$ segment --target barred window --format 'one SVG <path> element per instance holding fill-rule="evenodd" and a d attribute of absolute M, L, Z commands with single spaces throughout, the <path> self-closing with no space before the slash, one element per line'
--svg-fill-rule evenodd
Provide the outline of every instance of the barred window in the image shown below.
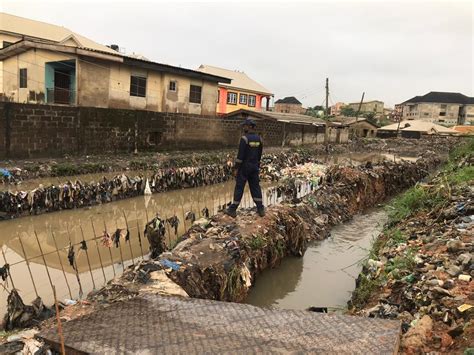
<path fill-rule="evenodd" d="M 239 99 L 239 103 L 245 105 L 247 104 L 247 94 L 240 94 Z"/>
<path fill-rule="evenodd" d="M 20 75 L 20 88 L 27 88 L 27 68 L 22 68 L 19 73 Z"/>
<path fill-rule="evenodd" d="M 198 103 L 200 104 L 201 102 L 202 86 L 190 85 L 190 90 L 189 101 L 192 103 Z"/>
<path fill-rule="evenodd" d="M 176 85 L 177 87 L 176 83 L 177 85 L 176 81 L 170 81 L 169 86 L 169 90 L 172 91 L 176 91 Z"/>
<path fill-rule="evenodd" d="M 130 96 L 145 97 L 146 97 L 146 92 L 147 78 L 145 77 L 131 75 L 130 90 Z"/>

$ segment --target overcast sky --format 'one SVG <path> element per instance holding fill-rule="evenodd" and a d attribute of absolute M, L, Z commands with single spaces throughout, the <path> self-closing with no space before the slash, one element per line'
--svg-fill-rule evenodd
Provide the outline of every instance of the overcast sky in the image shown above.
<path fill-rule="evenodd" d="M 369 1 L 285 2 L 217 2 L 185 3 L 180 1 L 160 2 L 134 0 L 124 1 L 44 1 L 0 0 L 1 11 L 63 26 L 103 44 L 117 44 L 130 52 L 140 53 L 151 60 L 195 69 L 202 63 L 243 71 L 274 93 L 276 99 L 286 96 L 296 96 L 306 107 L 323 104 L 325 78 L 329 76 L 331 98 L 330 103 L 338 101 L 349 102 L 358 101 L 364 90 L 366 99 L 380 99 L 390 106 L 416 95 L 422 95 L 430 91 L 452 91 L 474 96 L 473 46 L 474 36 L 474 1 Z"/>

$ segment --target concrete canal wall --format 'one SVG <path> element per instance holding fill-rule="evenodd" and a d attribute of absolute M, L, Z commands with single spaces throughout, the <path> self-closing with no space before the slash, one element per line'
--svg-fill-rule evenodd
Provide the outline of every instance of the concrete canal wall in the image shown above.
<path fill-rule="evenodd" d="M 209 149 L 237 146 L 240 135 L 240 120 L 179 113 L 170 113 L 134 110 L 114 109 L 9 103 L 0 103 L 0 157 L 7 158 L 58 156 L 66 154 L 88 154 L 113 152 L 153 151 L 181 149 Z M 266 146 L 274 146 L 312 144 L 324 142 L 325 133 L 323 127 L 285 123 L 270 119 L 260 119 L 258 123 L 258 131 L 262 134 Z M 328 134 L 330 142 L 347 142 L 347 134 L 338 133 L 333 128 Z"/>

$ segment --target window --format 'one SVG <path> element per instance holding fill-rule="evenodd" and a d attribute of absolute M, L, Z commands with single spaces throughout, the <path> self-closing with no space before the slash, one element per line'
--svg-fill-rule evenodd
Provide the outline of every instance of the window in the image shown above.
<path fill-rule="evenodd" d="M 170 81 L 169 86 L 169 91 L 176 91 L 177 84 L 176 81 Z"/>
<path fill-rule="evenodd" d="M 440 111 L 439 116 L 446 116 L 446 112 L 441 112 Z"/>
<path fill-rule="evenodd" d="M 428 112 L 424 112 L 423 115 L 425 116 L 429 116 L 429 113 Z"/>
<path fill-rule="evenodd" d="M 254 95 L 249 95 L 248 98 L 248 106 L 253 107 L 257 106 L 256 105 L 256 96 Z"/>
<path fill-rule="evenodd" d="M 2 48 L 8 47 L 9 46 L 13 44 L 12 42 L 4 41 L 3 42 L 3 47 Z"/>
<path fill-rule="evenodd" d="M 130 96 L 145 97 L 146 97 L 146 90 L 147 78 L 145 77 L 131 75 L 130 92 Z"/>
<path fill-rule="evenodd" d="M 190 92 L 189 101 L 192 103 L 196 103 L 200 104 L 201 102 L 201 96 L 202 88 L 201 86 L 191 85 L 190 86 Z"/>
<path fill-rule="evenodd" d="M 21 70 L 20 68 L 20 88 L 27 88 L 27 70 L 26 68 L 22 68 Z"/>
<path fill-rule="evenodd" d="M 228 92 L 227 95 L 227 103 L 230 104 L 236 105 L 237 103 L 237 93 L 232 92 Z"/>
<path fill-rule="evenodd" d="M 447 105 L 445 104 L 441 104 L 440 107 L 441 111 L 445 111 L 447 109 Z"/>
<path fill-rule="evenodd" d="M 239 103 L 245 105 L 247 104 L 247 94 L 240 94 L 239 97 Z"/>

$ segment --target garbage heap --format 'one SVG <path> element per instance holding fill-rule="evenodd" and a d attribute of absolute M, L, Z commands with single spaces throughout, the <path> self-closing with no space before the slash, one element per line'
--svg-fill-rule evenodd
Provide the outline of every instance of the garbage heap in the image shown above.
<path fill-rule="evenodd" d="M 474 154 L 471 150 L 471 155 L 453 164 L 425 185 L 419 185 L 400 196 L 401 202 L 393 204 L 391 214 L 394 221 L 378 239 L 371 254 L 356 282 L 357 287 L 353 294 L 350 304 L 354 313 L 367 316 L 402 320 L 403 333 L 401 351 L 408 353 L 436 353 L 440 352 L 461 353 L 471 347 L 467 353 L 473 353 L 474 337 L 474 284 L 472 280 L 474 275 Z M 404 213 L 400 206 L 410 206 L 410 210 Z"/>
<path fill-rule="evenodd" d="M 185 233 L 173 250 L 161 254 L 157 262 L 163 265 L 169 278 L 184 289 L 188 295 L 192 297 L 239 302 L 245 299 L 250 288 L 261 271 L 269 267 L 274 267 L 287 255 L 303 256 L 309 241 L 322 239 L 328 237 L 331 226 L 349 219 L 355 214 L 382 202 L 385 198 L 410 186 L 427 176 L 430 170 L 440 162 L 436 156 L 428 156 L 416 162 L 386 163 L 375 166 L 370 165 L 355 167 L 332 167 L 325 175 L 319 189 L 303 198 L 268 208 L 265 218 L 259 218 L 252 210 L 241 210 L 236 220 L 221 213 L 209 219 L 203 219 L 196 221 L 192 228 Z"/>

